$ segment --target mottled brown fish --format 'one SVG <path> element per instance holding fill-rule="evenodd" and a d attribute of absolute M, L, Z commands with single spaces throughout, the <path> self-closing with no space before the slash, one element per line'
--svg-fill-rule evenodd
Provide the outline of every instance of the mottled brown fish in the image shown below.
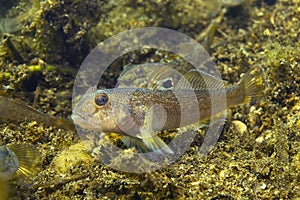
<path fill-rule="evenodd" d="M 147 65 L 156 65 L 151 72 L 145 77 L 147 84 L 143 83 L 145 88 L 139 88 L 132 79 L 133 86 L 130 87 L 130 76 L 142 67 L 139 66 L 131 68 L 132 71 L 123 74 L 119 78 L 119 87 L 111 89 L 99 89 L 93 88 L 89 89 L 76 106 L 73 111 L 72 118 L 77 125 L 86 129 L 108 133 L 113 132 L 123 135 L 123 142 L 128 146 L 135 146 L 142 151 L 157 151 L 159 152 L 174 153 L 156 134 L 158 131 L 178 128 L 193 124 L 198 123 L 225 110 L 230 107 L 249 102 L 253 97 L 257 97 L 262 95 L 264 87 L 264 73 L 262 67 L 254 67 L 247 72 L 237 84 L 232 85 L 225 87 L 223 81 L 202 71 L 192 70 L 183 75 L 180 74 L 166 65 L 152 63 L 144 65 L 143 67 L 150 67 Z M 211 104 L 213 98 L 214 105 Z"/>

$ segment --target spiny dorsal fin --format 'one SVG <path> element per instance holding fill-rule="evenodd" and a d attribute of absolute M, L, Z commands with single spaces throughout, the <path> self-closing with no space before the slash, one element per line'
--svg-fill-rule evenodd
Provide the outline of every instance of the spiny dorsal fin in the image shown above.
<path fill-rule="evenodd" d="M 148 89 L 157 90 L 167 90 L 174 89 L 175 86 L 182 77 L 183 75 L 179 73 L 179 72 L 175 70 L 170 66 L 166 65 L 162 65 L 161 67 L 153 71 L 149 77 L 149 82 Z"/>
<path fill-rule="evenodd" d="M 187 72 L 184 76 L 178 83 L 176 87 L 176 89 L 190 89 L 205 90 L 209 90 L 224 89 L 224 83 L 222 79 L 219 79 L 211 75 L 201 71 L 196 70 L 192 70 L 188 72 Z"/>
<path fill-rule="evenodd" d="M 148 63 L 144 64 L 141 64 L 126 66 L 123 71 L 119 76 L 117 80 L 118 84 L 117 85 L 118 88 L 143 88 L 148 89 L 150 83 L 151 85 L 151 79 L 150 81 L 149 77 L 156 69 L 160 68 L 162 64 L 158 63 Z"/>
<path fill-rule="evenodd" d="M 180 73 L 173 69 L 172 65 L 163 63 L 145 63 L 147 64 L 134 65 L 126 67 L 120 75 L 118 79 L 118 88 L 143 88 L 153 90 L 165 90 L 174 89 L 174 85 L 183 77 Z"/>

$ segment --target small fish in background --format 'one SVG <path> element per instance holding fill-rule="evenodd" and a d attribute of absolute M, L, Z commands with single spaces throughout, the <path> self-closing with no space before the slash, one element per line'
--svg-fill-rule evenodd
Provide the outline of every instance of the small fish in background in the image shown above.
<path fill-rule="evenodd" d="M 197 70 L 191 70 L 183 75 L 174 70 L 168 64 L 154 63 L 145 64 L 129 67 L 127 72 L 123 72 L 118 79 L 118 87 L 110 89 L 100 89 L 90 88 L 73 109 L 72 118 L 75 124 L 82 128 L 94 131 L 108 133 L 116 133 L 123 136 L 122 142 L 129 147 L 133 146 L 143 152 L 148 152 L 155 151 L 161 154 L 165 153 L 172 154 L 173 152 L 165 142 L 156 134 L 158 131 L 175 129 L 201 122 L 224 111 L 226 109 L 238 105 L 247 103 L 253 99 L 262 96 L 265 87 L 264 72 L 262 68 L 258 66 L 251 68 L 241 79 L 237 84 L 224 86 L 224 81 L 205 72 Z M 214 99 L 216 109 L 212 112 L 212 97 Z M 223 105 L 226 101 L 226 108 L 217 105 Z"/>
<path fill-rule="evenodd" d="M 41 164 L 41 155 L 39 151 L 33 146 L 26 144 L 16 144 L 8 146 L 4 145 L 0 145 L 0 179 L 4 181 L 10 180 L 15 177 L 17 181 L 26 182 L 32 180 L 36 176 L 39 171 Z"/>

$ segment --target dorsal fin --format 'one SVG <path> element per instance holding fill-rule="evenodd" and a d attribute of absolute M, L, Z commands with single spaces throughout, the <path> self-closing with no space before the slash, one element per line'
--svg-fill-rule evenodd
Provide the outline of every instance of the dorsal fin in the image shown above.
<path fill-rule="evenodd" d="M 88 88 L 86 92 L 86 94 L 90 94 L 95 92 L 97 89 L 97 87 L 95 86 Z"/>
<path fill-rule="evenodd" d="M 224 89 L 224 83 L 222 79 L 219 79 L 211 75 L 201 71 L 196 70 L 192 70 L 188 72 L 187 72 L 178 83 L 176 87 L 176 89 L 192 89 L 205 90 L 209 90 Z"/>
<path fill-rule="evenodd" d="M 137 65 L 133 65 L 125 68 L 123 73 L 121 73 L 118 79 L 118 88 L 143 88 L 153 90 L 166 90 L 173 89 L 177 82 L 184 76 L 175 70 L 174 70 L 171 64 L 159 63 L 147 63 L 145 64 Z"/>
<path fill-rule="evenodd" d="M 164 65 L 159 68 L 153 71 L 149 77 L 149 82 L 148 89 L 157 90 L 167 90 L 174 89 L 176 84 L 180 81 L 179 80 L 184 76 L 170 66 L 168 65 Z"/>
<path fill-rule="evenodd" d="M 148 89 L 149 80 L 148 79 L 150 74 L 161 66 L 157 63 L 145 63 L 147 64 L 142 64 L 126 66 L 123 71 L 119 76 L 117 80 L 117 88 L 143 88 Z"/>

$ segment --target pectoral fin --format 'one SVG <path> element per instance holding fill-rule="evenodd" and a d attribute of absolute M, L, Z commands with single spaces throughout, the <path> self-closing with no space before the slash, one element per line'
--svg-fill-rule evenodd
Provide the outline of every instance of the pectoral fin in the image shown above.
<path fill-rule="evenodd" d="M 141 139 L 129 136 L 124 136 L 122 137 L 122 141 L 127 147 L 131 148 L 129 147 L 135 147 L 139 152 L 143 152 L 144 153 L 149 152 L 149 150 L 147 146 L 145 144 Z"/>
<path fill-rule="evenodd" d="M 164 143 L 164 141 L 159 138 L 159 137 L 155 135 L 156 136 L 141 139 L 128 136 L 123 136 L 122 141 L 127 147 L 134 147 L 140 152 L 146 153 L 148 152 L 155 151 L 161 154 L 167 153 L 171 154 L 175 153 L 168 147 L 168 145 Z"/>
<path fill-rule="evenodd" d="M 147 146 L 149 150 L 154 151 L 155 151 L 162 154 L 167 153 L 172 154 L 174 153 L 164 141 L 156 135 L 151 136 L 153 137 L 146 137 L 142 138 L 142 140 L 146 146 Z"/>
<path fill-rule="evenodd" d="M 117 124 L 118 126 L 123 132 L 128 133 L 133 133 L 137 131 L 137 127 L 135 122 L 134 121 L 131 117 L 126 116 L 124 117 L 119 117 L 121 118 L 117 120 Z"/>
<path fill-rule="evenodd" d="M 158 152 L 158 153 L 162 154 L 167 153 L 172 154 L 174 153 L 164 141 L 156 135 L 156 132 L 152 127 L 153 124 L 154 110 L 152 106 L 147 112 L 147 114 L 145 117 L 143 126 L 140 130 L 141 136 L 140 134 L 140 138 L 148 148 L 149 150 Z"/>

